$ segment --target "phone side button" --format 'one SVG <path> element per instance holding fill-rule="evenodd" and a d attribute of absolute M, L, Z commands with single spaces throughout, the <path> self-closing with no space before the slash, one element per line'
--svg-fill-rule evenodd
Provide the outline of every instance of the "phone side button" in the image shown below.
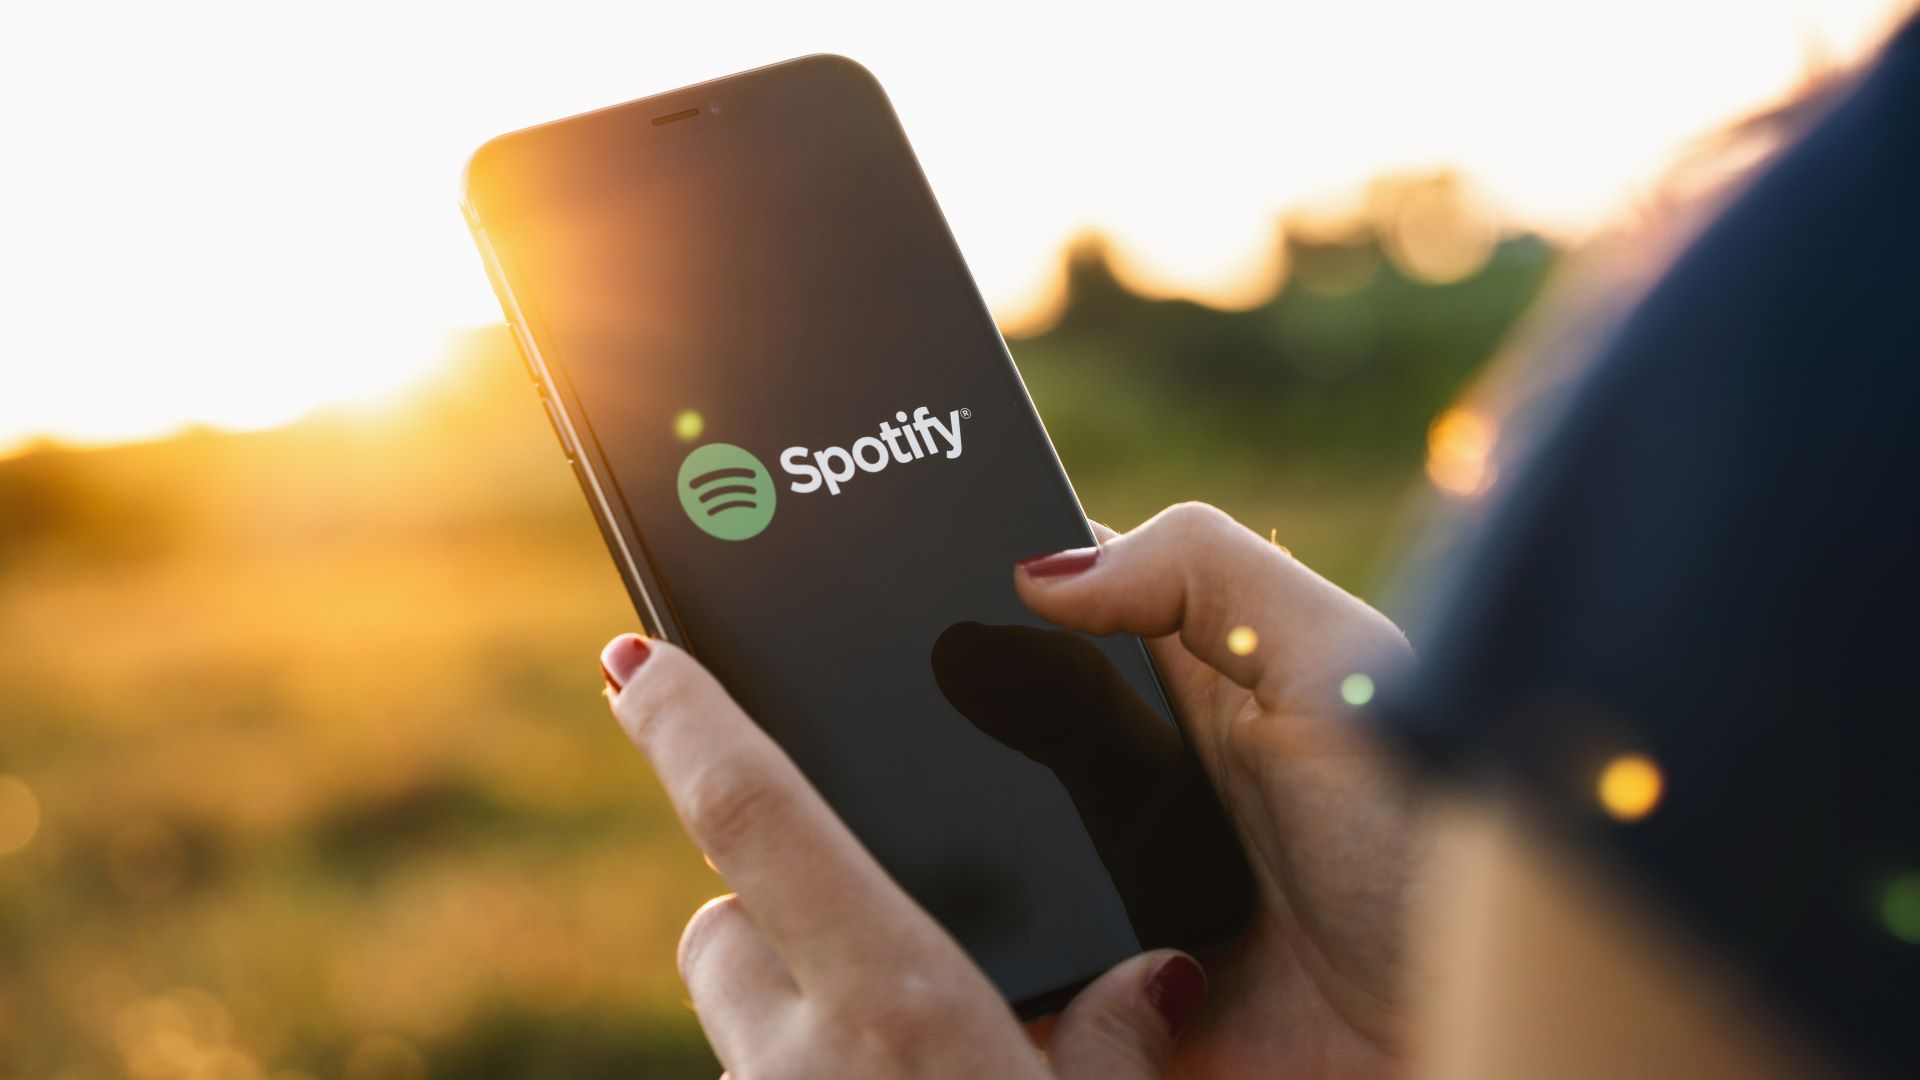
<path fill-rule="evenodd" d="M 539 372 L 534 361 L 535 353 L 528 335 L 518 323 L 509 321 L 509 326 L 523 365 L 530 379 L 538 385 L 542 383 Z"/>
<path fill-rule="evenodd" d="M 568 436 L 557 406 L 548 396 L 541 395 L 540 400 L 553 431 L 569 461 L 572 462 L 576 456 L 576 450 Z"/>

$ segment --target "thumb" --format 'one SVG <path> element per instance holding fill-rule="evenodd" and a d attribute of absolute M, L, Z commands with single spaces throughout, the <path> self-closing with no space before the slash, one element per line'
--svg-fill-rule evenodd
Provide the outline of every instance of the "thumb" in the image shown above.
<path fill-rule="evenodd" d="M 1206 976 L 1197 961 L 1182 952 L 1163 950 L 1139 955 L 1114 967 L 1075 996 L 1053 1028 L 1047 1052 L 1055 1073 L 1066 1080 L 1158 1080 L 1171 1060 L 1177 1035 L 1203 1004 L 1207 988 Z"/>

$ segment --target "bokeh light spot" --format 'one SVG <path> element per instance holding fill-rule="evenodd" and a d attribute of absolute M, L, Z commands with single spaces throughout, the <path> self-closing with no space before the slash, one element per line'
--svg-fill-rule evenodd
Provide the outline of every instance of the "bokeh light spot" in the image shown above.
<path fill-rule="evenodd" d="M 1258 634 L 1249 626 L 1241 625 L 1233 628 L 1227 635 L 1227 649 L 1236 656 L 1247 656 L 1253 653 L 1258 646 Z"/>
<path fill-rule="evenodd" d="M 1466 408 L 1454 407 L 1445 411 L 1430 427 L 1426 470 L 1430 480 L 1445 493 L 1469 498 L 1485 491 L 1495 477 L 1491 457 L 1497 436 L 1497 427 L 1487 418 Z"/>
<path fill-rule="evenodd" d="M 164 995 L 137 999 L 119 1010 L 112 1023 L 113 1038 L 124 1058 L 127 1074 L 137 1080 L 170 1080 L 189 1076 L 198 1080 L 260 1080 L 261 1070 L 255 1058 L 234 1045 L 235 1027 L 232 1015 L 223 1001 L 201 989 L 183 988 Z"/>
<path fill-rule="evenodd" d="M 20 851 L 30 844 L 37 833 L 40 822 L 40 812 L 38 800 L 31 789 L 21 780 L 11 775 L 0 775 L 0 856 Z"/>
<path fill-rule="evenodd" d="M 1664 780 L 1661 770 L 1654 760 L 1642 754 L 1623 754 L 1609 761 L 1601 772 L 1597 786 L 1597 794 L 1603 809 L 1617 821 L 1630 822 L 1641 820 L 1653 812 L 1663 796 Z"/>
<path fill-rule="evenodd" d="M 1353 673 L 1343 679 L 1340 688 L 1341 697 L 1349 705 L 1358 707 L 1366 704 L 1373 699 L 1375 692 L 1375 682 L 1365 673 Z"/>
<path fill-rule="evenodd" d="M 681 441 L 690 443 L 700 438 L 704 430 L 704 417 L 696 410 L 688 409 L 682 411 L 675 416 L 673 423 L 674 436 Z"/>
<path fill-rule="evenodd" d="M 1889 932 L 1907 944 L 1920 945 L 1920 872 L 1908 872 L 1900 875 L 1888 884 L 1881 896 L 1880 911 L 1882 919 Z"/>
<path fill-rule="evenodd" d="M 1397 269 L 1410 278 L 1432 285 L 1447 284 L 1470 277 L 1487 265 L 1499 235 L 1496 222 L 1467 198 L 1456 177 L 1443 175 L 1416 181 L 1386 185 L 1394 190 L 1377 193 L 1384 205 L 1379 209 L 1385 250 Z"/>
<path fill-rule="evenodd" d="M 366 1039 L 359 1043 L 347 1060 L 344 1072 L 346 1080 L 425 1080 L 425 1064 L 420 1054 L 410 1043 L 393 1036 L 377 1035 Z"/>

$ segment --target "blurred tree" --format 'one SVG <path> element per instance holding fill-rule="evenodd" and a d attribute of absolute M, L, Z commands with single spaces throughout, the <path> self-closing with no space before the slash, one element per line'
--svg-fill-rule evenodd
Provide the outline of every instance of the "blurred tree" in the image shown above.
<path fill-rule="evenodd" d="M 1468 203 L 1455 178 L 1442 174 L 1381 181 L 1370 189 L 1365 209 L 1339 229 L 1295 230 L 1283 224 L 1276 237 L 1288 275 L 1270 300 L 1247 311 L 1218 311 L 1190 301 L 1148 299 L 1131 292 L 1114 272 L 1104 239 L 1084 236 L 1068 251 L 1064 300 L 1056 324 L 1013 345 L 1061 452 L 1076 472 L 1136 468 L 1145 456 L 1232 460 L 1274 466 L 1310 453 L 1320 469 L 1410 469 L 1420 460 L 1426 425 L 1490 353 L 1545 280 L 1557 252 L 1536 234 L 1503 236 Z"/>

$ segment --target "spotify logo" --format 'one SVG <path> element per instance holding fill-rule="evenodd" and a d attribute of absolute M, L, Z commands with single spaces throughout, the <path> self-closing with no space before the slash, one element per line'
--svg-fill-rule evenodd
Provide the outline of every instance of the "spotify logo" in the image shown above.
<path fill-rule="evenodd" d="M 729 443 L 711 443 L 696 448 L 685 459 L 678 472 L 678 488 L 682 506 L 694 524 L 709 535 L 731 542 L 756 536 L 768 526 L 775 512 L 775 488 L 766 467 L 751 452 Z"/>
<path fill-rule="evenodd" d="M 975 416 L 970 408 L 951 409 L 944 419 L 922 405 L 911 412 L 896 410 L 893 423 L 883 419 L 876 427 L 877 435 L 858 436 L 847 446 L 827 446 L 816 451 L 805 446 L 787 447 L 778 458 L 793 493 L 803 495 L 824 490 L 829 497 L 841 496 L 860 474 L 882 473 L 891 466 L 927 460 L 952 460 L 962 457 L 964 440 L 962 425 Z M 767 469 L 753 453 L 735 444 L 711 443 L 696 448 L 684 460 L 677 475 L 681 505 L 695 525 L 711 536 L 728 541 L 746 540 L 759 534 L 770 524 L 775 508 L 775 487 Z"/>

